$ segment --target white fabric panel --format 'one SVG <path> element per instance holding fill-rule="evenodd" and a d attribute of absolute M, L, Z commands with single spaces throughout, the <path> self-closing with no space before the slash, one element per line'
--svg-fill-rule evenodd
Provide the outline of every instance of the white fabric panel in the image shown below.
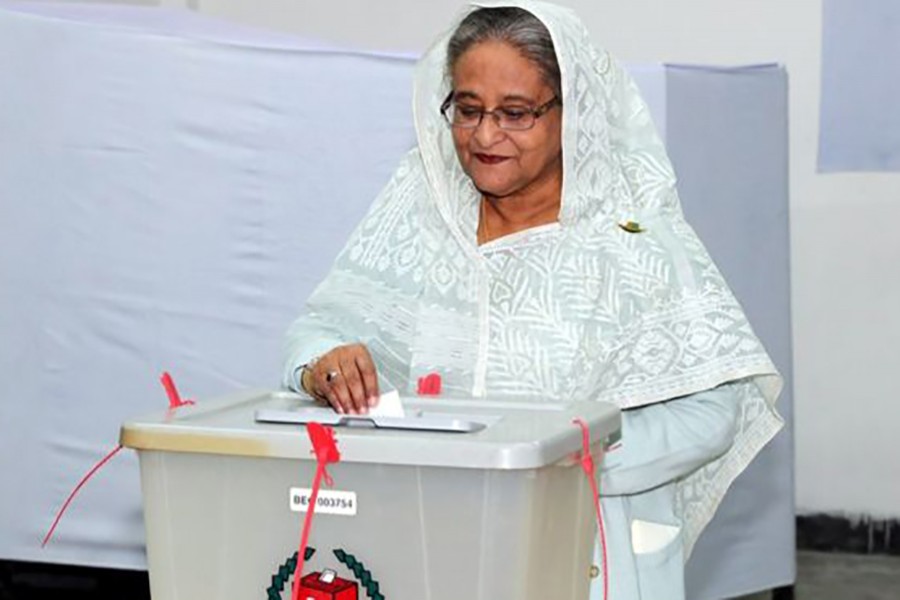
<path fill-rule="evenodd" d="M 47 551 L 38 546 L 53 514 L 82 473 L 114 444 L 119 424 L 130 416 L 165 407 L 166 399 L 157 380 L 162 369 L 171 370 L 184 396 L 204 398 L 244 386 L 272 387 L 279 381 L 280 345 L 284 330 L 403 154 L 414 142 L 410 104 L 413 62 L 409 58 L 325 50 L 325 44 L 236 28 L 188 13 L 143 8 L 0 4 L 0 330 L 0 472 L 18 491 L 0 495 L 0 558 L 138 568 L 144 568 L 142 520 L 135 456 L 125 452 L 99 474 L 73 506 Z M 632 68 L 662 134 L 672 129 L 673 112 L 662 66 Z M 727 563 L 721 578 L 743 566 Z M 763 491 L 747 489 L 748 499 Z"/>
<path fill-rule="evenodd" d="M 736 481 L 695 548 L 687 572 L 688 597 L 697 600 L 716 600 L 788 584 L 795 580 L 794 555 L 792 362 L 790 310 L 788 199 L 787 80 L 783 69 L 772 64 L 735 69 L 669 67 L 667 71 L 668 93 L 668 146 L 678 178 L 683 209 L 745 309 L 746 314 L 786 382 L 777 405 L 787 425 Z"/>
<path fill-rule="evenodd" d="M 0 74 L 3 108 L 0 112 L 0 327 L 0 470 L 19 492 L 0 494 L 0 557 L 143 568 L 141 505 L 134 456 L 121 456 L 84 491 L 45 552 L 37 546 L 53 514 L 82 473 L 116 441 L 119 424 L 128 417 L 166 406 L 158 375 L 169 368 L 185 395 L 207 397 L 241 386 L 275 386 L 279 383 L 282 333 L 402 155 L 412 144 L 411 61 L 349 54 L 317 53 L 164 37 L 102 23 L 87 24 L 0 9 L 0 58 Z"/>
<path fill-rule="evenodd" d="M 896 109 L 900 96 L 900 2 L 893 0 L 825 0 L 823 4 L 823 28 L 819 163 L 819 171 L 900 171 L 900 112 Z"/>
<path fill-rule="evenodd" d="M 127 29 L 131 33 L 142 33 L 158 36 L 169 36 L 195 40 L 200 40 L 260 48 L 312 50 L 310 49 L 339 49 L 326 42 L 245 27 L 241 25 L 188 11 L 163 8 L 151 8 L 112 4 L 81 4 L 77 2 L 45 2 L 0 0 L 0 9 L 51 19 L 65 20 L 74 23 L 111 26 L 117 29 Z"/>
<path fill-rule="evenodd" d="M 627 67 L 629 72 L 647 103 L 658 134 L 663 143 L 667 143 L 667 108 L 668 104 L 667 91 L 666 69 L 659 64 L 651 64 L 649 65 L 631 65 Z"/>

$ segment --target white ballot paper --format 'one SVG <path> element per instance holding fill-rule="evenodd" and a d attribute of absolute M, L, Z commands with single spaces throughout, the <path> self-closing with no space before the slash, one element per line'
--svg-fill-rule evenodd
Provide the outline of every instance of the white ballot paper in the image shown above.
<path fill-rule="evenodd" d="M 378 404 L 374 407 L 370 408 L 368 412 L 368 416 L 381 417 L 402 418 L 406 415 L 398 392 L 394 390 L 381 395 Z"/>

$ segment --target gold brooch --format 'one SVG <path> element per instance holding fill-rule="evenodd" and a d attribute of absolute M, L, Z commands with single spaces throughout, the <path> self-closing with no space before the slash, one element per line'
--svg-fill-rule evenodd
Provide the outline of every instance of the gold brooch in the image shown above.
<path fill-rule="evenodd" d="M 639 233 L 645 231 L 638 222 L 630 220 L 626 220 L 626 221 L 618 223 L 618 226 L 623 230 L 630 233 Z"/>

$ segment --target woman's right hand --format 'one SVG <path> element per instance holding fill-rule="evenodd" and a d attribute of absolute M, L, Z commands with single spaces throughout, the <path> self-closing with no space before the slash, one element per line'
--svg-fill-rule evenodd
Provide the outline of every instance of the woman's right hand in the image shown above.
<path fill-rule="evenodd" d="M 371 355 L 364 344 L 356 343 L 337 347 L 319 357 L 311 367 L 305 369 L 302 384 L 305 390 L 312 395 L 328 402 L 339 414 L 366 414 L 369 408 L 377 404 L 379 396 L 377 374 Z"/>

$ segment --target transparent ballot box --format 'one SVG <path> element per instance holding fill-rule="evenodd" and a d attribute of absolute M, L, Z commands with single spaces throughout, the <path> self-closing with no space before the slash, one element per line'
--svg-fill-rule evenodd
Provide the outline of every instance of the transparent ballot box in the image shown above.
<path fill-rule="evenodd" d="M 594 457 L 619 434 L 619 409 L 604 403 L 404 398 L 404 418 L 352 418 L 317 406 L 300 395 L 280 392 L 245 392 L 124 424 L 121 443 L 139 452 L 151 589 L 153 600 L 240 600 L 290 598 L 295 555 L 317 465 L 303 421 L 315 421 L 332 425 L 342 460 L 327 467 L 334 486 L 323 485 L 317 501 L 302 580 L 303 598 L 413 600 L 587 600 L 596 527 L 590 483 L 579 463 L 583 435 L 572 419 L 581 418 L 588 424 Z"/>

